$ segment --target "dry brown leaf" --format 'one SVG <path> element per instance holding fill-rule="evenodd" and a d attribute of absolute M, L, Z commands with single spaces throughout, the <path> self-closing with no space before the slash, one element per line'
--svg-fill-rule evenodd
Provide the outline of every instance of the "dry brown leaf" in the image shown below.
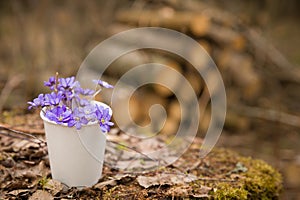
<path fill-rule="evenodd" d="M 29 186 L 27 182 L 26 181 L 17 179 L 18 180 L 14 180 L 10 182 L 7 182 L 7 184 L 4 188 L 8 190 L 21 189 L 27 189 Z"/>
<path fill-rule="evenodd" d="M 178 187 L 172 188 L 167 192 L 171 195 L 174 196 L 178 196 L 183 197 L 188 195 L 188 188 L 185 186 L 180 186 Z"/>
<path fill-rule="evenodd" d="M 14 162 L 13 158 L 9 157 L 8 158 L 0 162 L 0 164 L 7 168 L 13 168 L 11 167 L 15 166 L 15 160 Z"/>
<path fill-rule="evenodd" d="M 7 194 L 11 195 L 16 196 L 27 193 L 31 190 L 28 189 L 19 189 L 11 191 Z"/>
<path fill-rule="evenodd" d="M 43 177 L 47 176 L 48 175 L 50 171 L 48 167 L 47 169 L 45 162 L 43 160 L 39 163 L 38 168 L 38 175 L 42 176 Z"/>
<path fill-rule="evenodd" d="M 193 175 L 189 174 L 175 173 L 163 173 L 161 174 L 155 174 L 155 176 L 138 176 L 137 179 L 138 182 L 142 187 L 147 188 L 158 185 L 172 185 L 188 183 L 193 181 L 197 180 L 197 177 Z"/>
<path fill-rule="evenodd" d="M 54 198 L 51 194 L 46 191 L 42 190 L 37 190 L 30 198 L 29 196 L 29 200 L 53 200 Z"/>
<path fill-rule="evenodd" d="M 191 196 L 195 198 L 205 199 L 204 198 L 206 199 L 210 197 L 210 195 L 206 194 L 192 194 Z"/>
<path fill-rule="evenodd" d="M 104 181 L 96 184 L 94 187 L 94 188 L 101 189 L 105 186 L 111 185 L 109 186 L 115 186 L 117 183 L 115 179 L 112 180 Z"/>
<path fill-rule="evenodd" d="M 31 171 L 27 170 L 29 171 L 24 171 L 21 176 L 25 178 L 32 179 L 32 180 L 37 178 L 37 175 Z"/>
<path fill-rule="evenodd" d="M 133 169 L 140 170 L 145 170 L 153 168 L 158 166 L 159 162 L 157 161 L 151 161 L 153 160 L 146 161 L 142 159 L 138 159 L 138 158 L 134 160 L 133 159 L 129 160 L 122 161 L 118 161 L 117 164 L 118 168 L 122 170 L 127 170 L 129 171 Z"/>
<path fill-rule="evenodd" d="M 64 187 L 64 185 L 60 182 L 52 179 L 50 180 L 49 180 L 45 186 L 44 187 L 44 188 L 49 190 L 51 194 L 55 196 L 57 194 L 62 191 L 63 191 Z"/>
<path fill-rule="evenodd" d="M 136 176 L 133 174 L 126 173 L 122 174 L 117 174 L 112 178 L 119 181 L 125 178 L 133 178 Z"/>

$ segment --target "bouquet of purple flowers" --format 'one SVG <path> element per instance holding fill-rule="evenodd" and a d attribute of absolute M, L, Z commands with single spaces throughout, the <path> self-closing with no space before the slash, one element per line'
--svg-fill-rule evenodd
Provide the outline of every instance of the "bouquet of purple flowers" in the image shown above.
<path fill-rule="evenodd" d="M 75 77 L 59 78 L 57 72 L 56 76 L 50 77 L 49 80 L 44 82 L 44 85 L 50 88 L 51 92 L 47 94 L 39 94 L 32 102 L 28 102 L 29 106 L 28 109 L 41 108 L 46 118 L 58 124 L 63 124 L 69 127 L 75 126 L 78 131 L 84 125 L 91 123 L 98 122 L 102 131 L 107 133 L 110 129 L 110 125 L 111 126 L 115 124 L 109 120 L 111 120 L 111 114 L 109 108 L 93 103 L 92 99 L 100 92 L 102 88 L 113 88 L 113 86 L 104 81 L 98 80 L 93 80 L 94 83 L 101 87 L 97 91 L 89 89 L 83 89 L 78 81 L 75 81 Z"/>

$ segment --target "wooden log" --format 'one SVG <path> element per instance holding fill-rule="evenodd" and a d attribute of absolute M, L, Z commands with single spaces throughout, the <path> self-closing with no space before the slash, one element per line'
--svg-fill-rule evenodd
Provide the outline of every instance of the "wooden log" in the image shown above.
<path fill-rule="evenodd" d="M 134 51 L 129 53 L 128 53 L 118 58 L 115 58 L 114 62 L 107 68 L 107 73 L 112 76 L 115 77 L 119 77 L 131 69 L 137 66 L 142 64 L 147 63 L 150 61 L 149 57 L 141 51 Z M 126 50 L 127 49 L 127 45 L 126 41 L 114 41 L 116 42 L 111 42 L 105 46 L 106 50 L 105 55 L 110 58 L 114 58 L 116 52 L 122 52 Z M 89 58 L 88 63 L 90 67 L 91 68 L 97 71 L 102 67 L 106 67 L 107 66 L 98 65 L 101 64 L 101 60 L 99 60 L 98 53 L 103 55 L 103 52 L 96 52 L 99 50 L 95 49 L 94 56 Z"/>
<path fill-rule="evenodd" d="M 129 30 L 136 27 L 124 24 L 118 23 L 114 23 L 108 27 L 106 31 L 107 36 L 109 36 L 117 34 L 121 32 Z"/>
<path fill-rule="evenodd" d="M 210 25 L 210 19 L 204 15 L 198 13 L 182 12 L 167 12 L 164 10 L 124 10 L 120 11 L 116 14 L 116 20 L 120 22 L 135 26 L 153 26 L 164 27 L 181 31 L 182 30 L 190 30 L 198 35 L 205 35 Z"/>
<path fill-rule="evenodd" d="M 127 10 L 119 11 L 116 15 L 116 20 L 120 22 L 135 26 L 155 26 L 166 27 L 171 28 L 177 30 L 187 29 L 189 27 L 190 23 L 194 16 L 194 15 L 187 12 L 170 12 L 168 9 L 167 11 L 163 9 L 161 10 L 156 11 L 148 10 Z"/>
<path fill-rule="evenodd" d="M 180 76 L 182 74 L 182 70 L 180 66 L 177 62 L 170 60 L 164 60 L 162 64 L 163 64 L 168 67 L 170 67 L 167 69 L 161 69 L 158 73 L 157 71 L 157 75 L 155 79 L 155 83 L 161 83 L 165 85 L 166 86 L 160 85 L 161 84 L 156 84 L 153 86 L 155 91 L 161 96 L 163 97 L 167 97 L 172 95 L 175 91 L 177 91 L 181 83 L 180 82 L 181 79 Z M 170 72 L 170 69 L 173 70 L 175 70 L 179 73 L 177 74 L 174 73 L 173 76 Z M 169 89 L 166 87 L 164 87 L 167 86 L 171 89 Z"/>
<path fill-rule="evenodd" d="M 242 88 L 242 91 L 244 98 L 248 99 L 252 99 L 256 97 L 257 97 L 261 88 L 261 79 L 259 75 L 255 70 L 254 66 L 253 65 L 253 59 L 249 56 L 245 54 L 238 53 L 233 51 L 228 50 L 226 51 L 222 51 L 218 57 L 218 66 L 225 72 L 229 72 L 235 84 L 241 88 Z"/>
<path fill-rule="evenodd" d="M 156 26 L 174 29 L 179 31 L 188 30 L 193 33 L 196 37 L 209 36 L 218 42 L 224 44 L 229 45 L 233 48 L 237 50 L 243 50 L 246 44 L 245 39 L 241 34 L 235 31 L 230 27 L 224 27 L 213 23 L 210 16 L 205 15 L 205 13 L 187 12 L 167 12 L 164 10 L 155 11 L 149 10 L 135 11 L 137 10 L 128 10 L 124 11 L 117 12 L 116 19 L 120 22 L 126 23 L 130 25 L 137 26 Z"/>
<path fill-rule="evenodd" d="M 207 35 L 210 37 L 211 37 L 219 43 L 228 47 L 229 44 L 229 47 L 235 50 L 241 51 L 245 50 L 246 46 L 246 40 L 244 36 L 240 33 L 232 29 L 227 27 L 215 26 L 211 26 L 209 30 Z"/>
<path fill-rule="evenodd" d="M 137 108 L 138 110 L 138 116 L 141 120 L 139 121 L 145 121 L 143 125 L 148 124 L 151 122 L 149 116 L 151 107 L 156 104 L 161 105 L 166 111 L 167 104 L 167 100 L 163 98 L 162 98 L 149 90 L 151 88 L 145 88 L 141 90 L 143 91 L 137 91 L 138 97 L 138 103 L 139 107 Z M 154 119 L 152 120 L 161 120 L 161 118 L 160 113 L 150 113 L 152 114 Z M 161 122 L 157 121 L 156 122 L 152 122 L 158 125 Z"/>
<path fill-rule="evenodd" d="M 208 19 L 205 19 L 205 17 L 200 18 L 196 17 L 192 20 L 191 29 L 192 32 L 196 37 L 207 36 L 213 39 L 213 40 L 221 45 L 226 45 L 226 46 L 236 50 L 243 51 L 246 47 L 246 40 L 244 36 L 240 33 L 236 31 L 229 27 L 226 27 L 214 24 Z"/>
<path fill-rule="evenodd" d="M 194 90 L 196 95 L 199 95 L 204 86 L 204 84 L 202 78 L 201 78 L 199 73 L 197 72 L 191 72 L 186 74 L 186 78 L 189 82 Z"/>
<path fill-rule="evenodd" d="M 140 101 L 139 101 L 137 96 L 135 95 L 133 95 L 130 99 L 129 104 L 129 108 L 130 114 L 134 122 L 139 122 L 140 112 L 139 108 L 140 106 Z"/>
<path fill-rule="evenodd" d="M 210 109 L 206 109 L 200 117 L 201 118 L 199 122 L 199 129 L 200 133 L 206 133 L 206 132 L 208 129 L 211 119 L 211 113 Z"/>
<path fill-rule="evenodd" d="M 179 102 L 177 100 L 173 100 L 173 102 L 172 100 L 168 107 L 168 117 L 172 118 L 178 121 L 181 119 L 181 108 Z"/>
<path fill-rule="evenodd" d="M 211 65 L 211 61 L 212 61 L 209 54 L 204 50 L 206 49 L 200 50 L 198 48 L 196 49 L 190 49 L 189 56 L 189 58 L 188 58 L 193 64 L 193 66 L 191 66 L 187 65 L 187 68 L 193 68 L 199 71 L 206 71 L 209 66 Z"/>
<path fill-rule="evenodd" d="M 210 95 L 208 91 L 208 88 L 205 86 L 204 85 L 203 91 L 201 97 L 200 96 L 198 103 L 199 101 L 199 107 L 200 117 L 199 122 L 201 123 L 202 120 L 205 114 L 205 112 L 207 109 L 207 107 L 209 103 L 210 99 Z"/>
<path fill-rule="evenodd" d="M 198 40 L 198 42 L 205 50 L 208 54 L 211 54 L 212 52 L 212 46 L 211 45 L 207 40 L 201 39 L 202 40 Z"/>
<path fill-rule="evenodd" d="M 174 135 L 174 137 L 178 129 L 179 125 L 179 121 L 175 120 L 177 119 L 171 118 L 167 118 L 167 119 L 161 131 L 161 133 L 168 135 Z"/>
<path fill-rule="evenodd" d="M 140 100 L 139 96 L 135 92 L 130 98 L 128 103 L 127 98 L 130 93 L 130 89 L 129 91 L 128 89 L 129 86 L 124 84 L 123 86 L 119 86 L 118 91 L 118 93 L 115 93 L 114 98 L 112 102 L 112 106 L 114 114 L 113 115 L 113 120 L 118 122 L 117 126 L 123 129 L 125 129 L 131 126 L 133 122 L 135 123 L 139 123 L 141 122 L 140 113 Z M 101 92 L 101 95 L 97 96 L 96 95 L 96 100 L 106 102 L 109 100 L 108 103 L 112 100 L 111 98 L 111 94 L 112 90 L 111 89 L 110 94 L 105 93 L 106 90 Z M 128 112 L 129 109 L 129 114 Z"/>
<path fill-rule="evenodd" d="M 210 26 L 211 28 L 211 23 L 210 18 L 204 15 L 195 15 L 190 22 L 190 26 L 191 32 L 197 36 L 203 36 L 208 34 L 209 32 Z"/>
<path fill-rule="evenodd" d="M 176 10 L 184 10 L 189 12 L 193 12 L 202 13 L 207 16 L 215 23 L 229 27 L 236 27 L 238 23 L 239 24 L 240 24 L 240 20 L 235 16 L 223 10 L 217 8 L 207 3 L 198 1 L 180 1 L 166 0 L 170 6 L 171 6 Z"/>
<path fill-rule="evenodd" d="M 181 80 L 181 83 L 177 89 L 176 92 L 179 96 L 187 102 L 189 102 L 193 99 L 191 98 L 198 98 L 198 97 L 200 93 L 203 88 L 204 84 L 198 73 L 193 71 L 188 71 L 190 72 L 186 73 L 185 78 L 187 82 L 182 82 Z"/>

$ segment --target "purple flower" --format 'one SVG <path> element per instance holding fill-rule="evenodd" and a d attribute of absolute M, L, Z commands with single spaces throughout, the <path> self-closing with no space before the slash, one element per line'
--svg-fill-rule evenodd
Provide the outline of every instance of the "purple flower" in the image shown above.
<path fill-rule="evenodd" d="M 88 124 L 89 120 L 86 117 L 81 107 L 78 107 L 73 110 L 73 116 L 72 120 L 69 121 L 68 126 L 71 127 L 75 126 L 77 130 L 81 129 L 82 125 L 84 125 Z"/>
<path fill-rule="evenodd" d="M 55 77 L 53 76 L 51 77 L 50 77 L 48 81 L 44 81 L 44 85 L 48 87 L 52 90 L 54 90 L 54 87 L 56 83 Z"/>
<path fill-rule="evenodd" d="M 39 96 L 32 101 L 34 102 L 27 102 L 30 106 L 29 105 L 28 109 L 36 108 L 40 106 L 43 107 L 45 104 L 45 99 L 44 94 L 39 94 Z"/>
<path fill-rule="evenodd" d="M 111 116 L 109 112 L 109 108 L 105 108 L 102 106 L 96 105 L 96 109 L 97 109 L 95 113 L 99 122 L 101 130 L 104 132 L 108 132 L 110 130 L 110 126 L 112 126 L 115 124 L 112 122 L 110 122 Z"/>
<path fill-rule="evenodd" d="M 71 102 L 71 100 L 75 98 L 79 98 L 79 96 L 71 90 L 60 90 L 59 92 L 61 92 L 62 96 L 62 100 L 65 102 L 69 102 L 67 101 Z"/>
<path fill-rule="evenodd" d="M 94 90 L 88 89 L 84 89 L 79 87 L 75 89 L 75 92 L 82 95 L 86 96 L 90 96 L 94 94 L 96 92 Z"/>
<path fill-rule="evenodd" d="M 46 115 L 45 115 L 48 119 L 57 123 L 58 124 L 69 123 L 70 120 L 72 120 L 72 111 L 68 109 L 67 108 L 64 104 L 63 106 L 57 106 L 52 109 L 46 111 Z"/>
<path fill-rule="evenodd" d="M 106 108 L 93 103 L 86 98 L 82 98 L 82 96 L 88 96 L 92 97 L 97 94 L 101 89 L 96 92 L 95 90 L 81 88 L 79 81 L 75 81 L 75 77 L 59 78 L 58 82 L 56 77 L 49 77 L 49 80 L 44 82 L 44 85 L 50 88 L 53 92 L 46 94 L 41 94 L 31 102 L 28 102 L 29 106 L 28 109 L 39 107 L 46 107 L 45 112 L 45 117 L 54 122 L 58 124 L 66 124 L 70 127 L 75 127 L 79 130 L 84 125 L 86 125 L 90 122 L 98 122 L 102 131 L 107 133 L 110 129 L 110 126 L 114 125 L 111 121 L 110 123 L 111 116 L 109 108 Z M 113 88 L 113 86 L 104 81 L 98 80 L 93 81 L 104 88 Z"/>
<path fill-rule="evenodd" d="M 81 106 L 85 106 L 89 104 L 91 102 L 89 100 L 85 99 L 80 99 L 79 102 L 80 107 Z"/>
<path fill-rule="evenodd" d="M 62 78 L 59 79 L 59 83 L 58 87 L 60 91 L 61 90 L 71 89 L 79 82 L 75 81 L 75 77 L 73 75 L 72 77 Z"/>
<path fill-rule="evenodd" d="M 113 88 L 113 86 L 106 82 L 101 80 L 93 80 L 93 82 L 105 88 Z"/>
<path fill-rule="evenodd" d="M 88 104 L 82 108 L 82 111 L 87 119 L 92 122 L 97 120 L 97 118 L 96 113 L 95 113 L 97 109 L 95 105 L 94 105 L 89 102 L 89 104 Z"/>
<path fill-rule="evenodd" d="M 45 97 L 45 105 L 53 105 L 55 106 L 59 104 L 64 97 L 62 92 L 58 92 L 58 93 L 53 92 L 50 94 L 46 94 Z"/>

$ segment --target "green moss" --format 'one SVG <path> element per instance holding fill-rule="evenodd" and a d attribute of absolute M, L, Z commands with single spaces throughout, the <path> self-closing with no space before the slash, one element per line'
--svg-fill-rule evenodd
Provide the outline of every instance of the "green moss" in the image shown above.
<path fill-rule="evenodd" d="M 240 156 L 234 152 L 227 150 L 222 149 L 218 149 L 212 152 L 210 160 L 213 166 L 215 165 L 218 166 L 222 165 L 224 171 L 228 171 L 228 174 L 234 173 L 239 175 L 240 178 L 235 182 L 229 183 L 215 183 L 215 191 L 211 194 L 213 199 L 278 199 L 280 192 L 282 189 L 282 177 L 280 173 L 264 161 Z M 246 170 L 241 170 L 240 169 L 238 173 L 234 168 L 230 168 L 234 166 L 238 163 Z M 215 167 L 214 171 L 218 171 L 219 167 Z M 208 185 L 207 183 L 203 182 L 200 184 Z M 209 186 L 211 187 L 211 183 Z"/>
<path fill-rule="evenodd" d="M 110 188 L 109 190 L 105 192 L 102 198 L 104 199 L 102 200 L 120 199 L 119 198 L 118 196 L 114 194 L 114 191 L 119 187 L 117 186 Z"/>
<path fill-rule="evenodd" d="M 216 190 L 213 194 L 214 199 L 221 200 L 227 199 L 231 199 L 242 200 L 247 199 L 248 191 L 246 190 L 242 187 L 234 187 L 231 185 L 227 183 L 221 183 L 217 186 Z"/>
<path fill-rule="evenodd" d="M 248 199 L 271 199 L 278 198 L 279 194 L 282 189 L 282 175 L 269 165 L 263 161 L 261 160 L 254 160 L 250 158 L 241 158 L 242 162 L 247 166 L 249 170 L 245 173 L 245 181 L 244 188 L 249 192 L 248 195 Z"/>

